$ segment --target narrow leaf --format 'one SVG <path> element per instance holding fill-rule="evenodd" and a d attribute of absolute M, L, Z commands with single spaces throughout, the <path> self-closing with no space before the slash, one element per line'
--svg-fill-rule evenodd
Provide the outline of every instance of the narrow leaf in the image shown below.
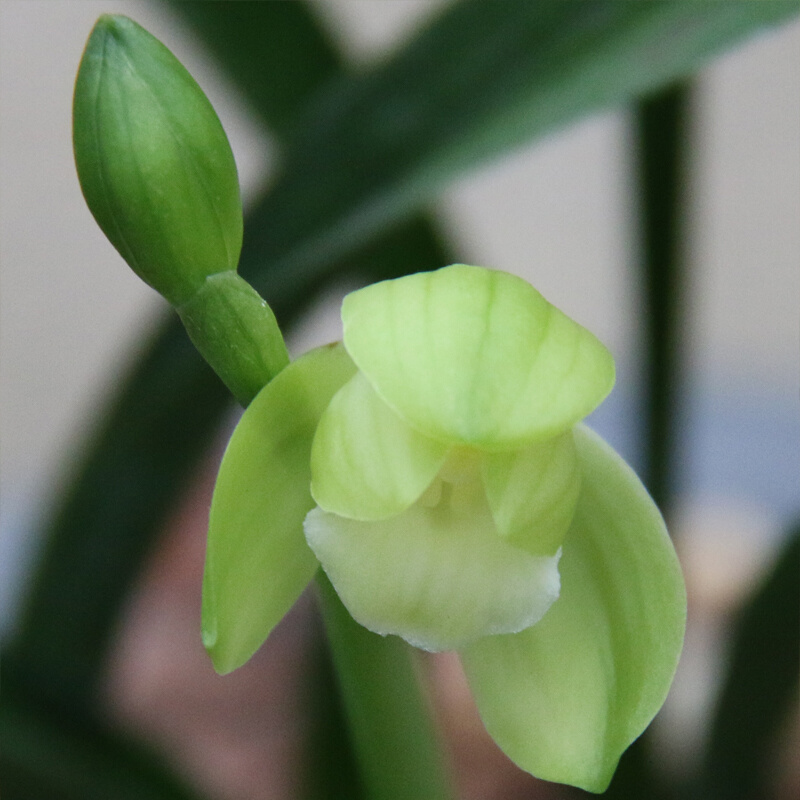
<path fill-rule="evenodd" d="M 300 0 L 276 3 L 251 2 L 247 0 L 206 0 L 202 2 L 187 3 L 182 0 L 170 0 L 170 4 L 199 35 L 239 89 L 270 128 L 281 136 L 287 133 L 307 98 L 341 68 L 341 60 L 319 21 L 311 4 Z"/>
<path fill-rule="evenodd" d="M 798 652 L 800 648 L 800 605 L 797 600 L 800 589 L 800 524 L 790 534 L 771 573 L 738 613 L 734 626 L 728 665 L 712 720 L 709 744 L 702 771 L 701 796 L 710 800 L 748 800 L 769 795 L 774 778 L 780 733 L 788 729 L 787 722 L 797 710 L 798 672 Z"/>
<path fill-rule="evenodd" d="M 502 3 L 468 0 L 452 5 L 410 44 L 370 73 L 329 83 L 294 131 L 281 178 L 256 211 L 261 224 L 248 244 L 272 270 L 317 271 L 322 261 L 336 257 L 432 199 L 462 172 L 587 114 L 632 101 L 698 69 L 710 57 L 758 29 L 798 13 L 794 0 L 698 3 L 691 0 L 640 2 L 609 0 L 506 0 Z"/>
<path fill-rule="evenodd" d="M 106 721 L 79 714 L 62 714 L 54 704 L 44 703 L 38 692 L 25 686 L 25 675 L 18 675 L 4 662 L 3 701 L 0 705 L 0 771 L 3 775 L 3 800 L 107 800 L 112 797 L 127 800 L 201 800 L 201 796 L 161 758 L 150 749 L 110 728 Z"/>

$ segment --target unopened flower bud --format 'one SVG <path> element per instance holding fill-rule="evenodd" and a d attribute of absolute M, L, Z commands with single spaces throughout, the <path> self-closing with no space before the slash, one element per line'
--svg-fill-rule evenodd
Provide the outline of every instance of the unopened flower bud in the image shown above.
<path fill-rule="evenodd" d="M 99 18 L 86 45 L 76 82 L 73 110 L 73 134 L 75 158 L 82 190 L 91 212 L 108 238 L 135 272 L 175 306 L 188 302 L 209 275 L 236 269 L 242 242 L 242 208 L 236 168 L 231 149 L 218 117 L 200 87 L 166 47 L 127 17 L 106 15 Z"/>

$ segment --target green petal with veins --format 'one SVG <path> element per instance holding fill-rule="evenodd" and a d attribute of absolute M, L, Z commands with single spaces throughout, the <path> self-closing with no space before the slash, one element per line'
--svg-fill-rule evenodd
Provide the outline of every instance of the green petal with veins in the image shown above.
<path fill-rule="evenodd" d="M 481 460 L 482 474 L 489 504 L 499 532 L 511 542 L 535 554 L 553 554 L 558 549 L 570 525 L 578 499 L 580 484 L 580 472 L 572 430 L 558 436 L 535 443 L 521 450 L 485 454 Z"/>
<path fill-rule="evenodd" d="M 493 450 L 512 449 L 562 432 L 591 412 L 609 392 L 614 382 L 614 361 L 604 346 L 591 334 L 546 301 L 533 287 L 514 275 L 477 267 L 459 265 L 379 283 L 347 295 L 343 303 L 344 343 L 350 355 L 380 396 L 416 430 L 439 440 Z"/>
<path fill-rule="evenodd" d="M 318 420 L 334 393 L 352 376 L 355 368 L 341 345 L 316 348 L 288 366 L 255 397 L 237 426 L 222 461 L 212 501 L 203 587 L 202 638 L 217 671 L 226 674 L 246 662 L 294 603 L 318 568 L 316 559 L 304 540 L 302 522 L 314 503 L 309 492 L 311 444 Z"/>
<path fill-rule="evenodd" d="M 593 792 L 605 791 L 622 753 L 642 732 L 665 701 L 677 664 L 685 628 L 686 596 L 679 564 L 657 508 L 632 471 L 606 443 L 582 425 L 574 431 L 583 476 L 576 516 L 563 544 L 561 596 L 539 624 L 519 634 L 481 639 L 461 652 L 465 671 L 486 728 L 504 752 L 522 768 L 543 779 L 575 785 Z"/>
<path fill-rule="evenodd" d="M 334 397 L 320 421 L 311 451 L 312 494 L 318 505 L 327 511 L 358 520 L 377 520 L 398 514 L 415 502 L 435 477 L 446 457 L 448 446 L 415 432 L 379 398 L 361 373 L 357 373 Z"/>
<path fill-rule="evenodd" d="M 558 557 L 536 557 L 512 545 L 498 536 L 479 484 L 455 486 L 445 483 L 435 507 L 418 502 L 401 515 L 377 522 L 354 521 L 314 508 L 305 521 L 306 538 L 349 612 L 360 624 L 379 634 L 397 634 L 416 647 L 434 651 L 454 649 L 485 635 L 522 630 L 539 620 L 559 594 Z"/>

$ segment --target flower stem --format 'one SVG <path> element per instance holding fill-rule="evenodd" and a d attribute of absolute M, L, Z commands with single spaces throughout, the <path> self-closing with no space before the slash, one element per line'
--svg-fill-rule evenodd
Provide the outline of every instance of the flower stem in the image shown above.
<path fill-rule="evenodd" d="M 245 408 L 259 391 L 288 364 L 289 360 L 285 344 L 272 310 L 253 288 L 235 272 L 229 271 L 208 277 L 191 299 L 176 309 L 194 345 L 240 403 Z"/>
<path fill-rule="evenodd" d="M 447 800 L 454 797 L 442 764 L 439 745 L 427 705 L 422 695 L 410 648 L 396 636 L 381 637 L 370 632 L 355 622 L 344 607 L 324 572 L 317 572 L 317 591 L 345 711 L 349 722 L 365 795 L 371 800 Z"/>

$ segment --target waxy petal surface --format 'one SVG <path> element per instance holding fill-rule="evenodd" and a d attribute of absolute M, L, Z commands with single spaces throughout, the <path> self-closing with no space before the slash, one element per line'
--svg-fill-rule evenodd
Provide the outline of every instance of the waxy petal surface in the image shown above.
<path fill-rule="evenodd" d="M 446 458 L 448 446 L 416 432 L 391 410 L 377 395 L 360 371 L 336 394 L 320 420 L 311 453 L 312 494 L 318 505 L 326 511 L 357 520 L 378 520 L 399 514 L 415 502 L 433 480 Z"/>
<path fill-rule="evenodd" d="M 580 486 L 580 471 L 572 430 L 558 436 L 536 443 L 520 450 L 485 454 L 482 458 L 482 474 L 489 504 L 499 532 L 511 542 L 535 554 L 554 554 L 559 547 L 570 525 L 578 499 Z"/>
<path fill-rule="evenodd" d="M 675 671 L 683 639 L 686 609 L 685 589 L 677 558 L 657 508 L 632 471 L 606 443 L 581 425 L 574 431 L 583 474 L 581 494 L 572 526 L 564 540 L 561 566 L 562 594 L 539 624 L 519 634 L 481 639 L 462 651 L 463 665 L 486 728 L 505 753 L 522 768 L 543 779 L 576 785 L 597 793 L 607 788 L 621 753 L 639 736 L 663 703 Z"/>
<path fill-rule="evenodd" d="M 218 673 L 227 673 L 241 665 L 252 655 L 301 594 L 317 568 L 317 561 L 305 542 L 302 525 L 304 517 L 314 504 L 309 489 L 311 444 L 318 420 L 333 395 L 354 374 L 355 367 L 340 344 L 315 349 L 288 366 L 255 397 L 235 429 L 221 464 L 211 508 L 203 592 L 203 640 Z"/>
<path fill-rule="evenodd" d="M 458 265 L 378 283 L 348 295 L 343 302 L 344 343 L 352 358 L 379 394 L 407 422 L 422 433 L 442 441 L 493 450 L 511 449 L 563 432 L 594 409 L 610 391 L 614 380 L 613 359 L 604 346 L 590 333 L 547 302 L 534 288 L 516 276 L 483 268 Z"/>
<path fill-rule="evenodd" d="M 459 491 L 446 484 L 439 504 L 430 508 L 418 502 L 401 515 L 378 522 L 359 522 L 327 513 L 318 508 L 311 511 L 305 521 L 306 538 L 347 609 L 358 622 L 378 634 L 397 634 L 413 645 L 431 651 L 454 649 L 485 635 L 521 630 L 539 620 L 556 598 L 559 590 L 558 557 L 536 557 L 507 543 L 496 532 L 483 494 L 470 486 L 461 497 L 445 497 L 446 493 Z"/>

